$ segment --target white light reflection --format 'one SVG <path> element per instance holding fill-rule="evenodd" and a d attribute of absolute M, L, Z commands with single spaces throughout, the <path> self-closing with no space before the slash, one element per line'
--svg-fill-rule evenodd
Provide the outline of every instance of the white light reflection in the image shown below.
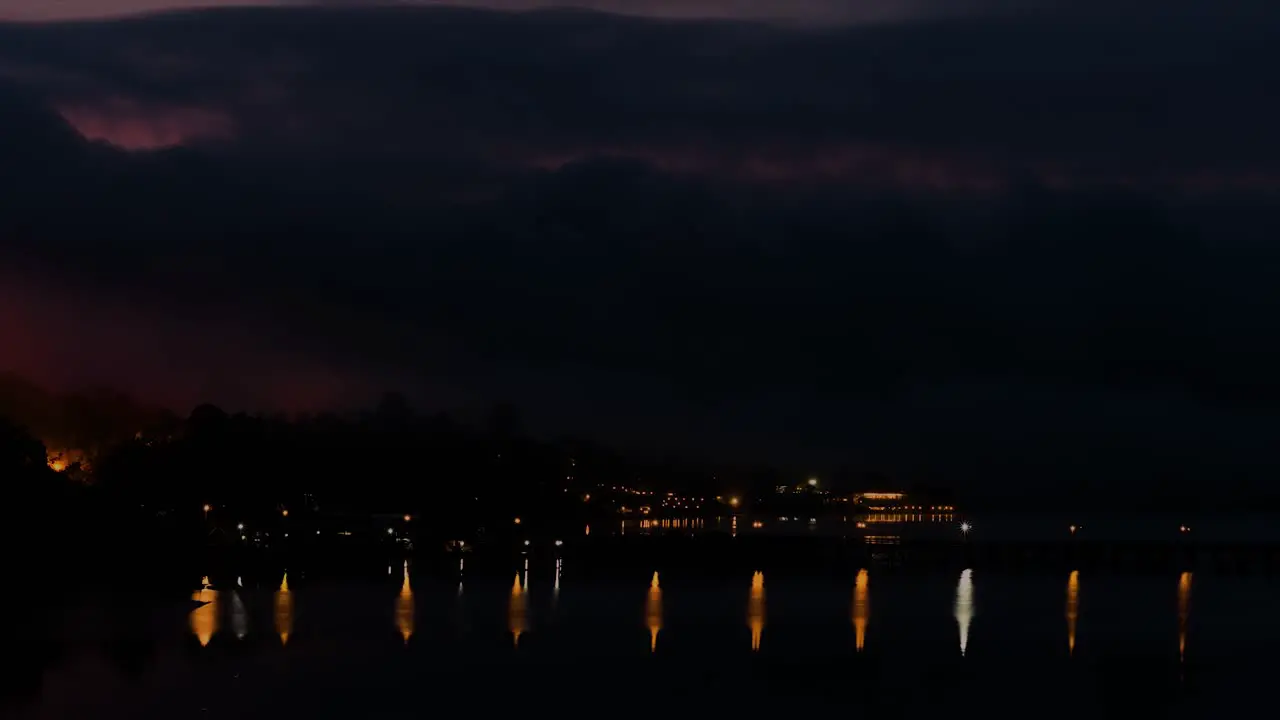
<path fill-rule="evenodd" d="M 242 640 L 247 636 L 248 616 L 246 608 L 237 591 L 232 591 L 231 598 L 231 622 L 233 633 L 238 640 Z"/>
<path fill-rule="evenodd" d="M 562 568 L 562 559 L 557 557 L 556 561 L 552 600 L 552 608 L 554 609 L 558 602 L 558 598 L 560 591 L 560 584 Z"/>
<path fill-rule="evenodd" d="M 962 656 L 966 653 L 967 649 L 970 625 L 975 614 L 974 595 L 974 588 L 971 569 L 965 569 L 961 574 L 957 588 L 954 611 L 955 617 L 959 627 L 959 643 Z"/>

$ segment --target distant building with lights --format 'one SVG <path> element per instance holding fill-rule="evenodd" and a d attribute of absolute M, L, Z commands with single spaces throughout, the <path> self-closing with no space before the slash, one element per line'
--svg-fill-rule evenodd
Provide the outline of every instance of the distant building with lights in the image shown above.
<path fill-rule="evenodd" d="M 907 494 L 900 492 L 865 492 L 856 494 L 851 498 L 854 504 L 862 508 L 879 511 L 903 509 L 908 503 Z"/>
<path fill-rule="evenodd" d="M 911 496 L 902 492 L 866 492 L 853 495 L 852 499 L 855 509 L 861 514 L 860 527 L 865 527 L 865 523 L 905 523 L 928 522 L 951 522 L 954 518 L 955 507 L 949 502 L 941 502 L 927 498 Z"/>

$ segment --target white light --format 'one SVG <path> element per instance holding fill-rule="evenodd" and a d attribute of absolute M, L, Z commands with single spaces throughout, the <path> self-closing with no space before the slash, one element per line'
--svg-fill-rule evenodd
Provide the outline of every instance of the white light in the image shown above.
<path fill-rule="evenodd" d="M 530 541 L 529 540 L 525 540 L 524 543 L 525 546 L 529 546 L 530 545 Z"/>
<path fill-rule="evenodd" d="M 243 523 L 238 523 L 237 525 L 237 529 L 241 531 L 243 531 L 245 527 Z"/>
<path fill-rule="evenodd" d="M 962 573 L 958 584 L 954 609 L 954 614 L 959 627 L 959 643 L 962 656 L 966 654 L 971 622 L 975 614 L 974 589 L 971 569 L 965 569 Z"/>
<path fill-rule="evenodd" d="M 555 543 L 556 546 L 559 547 L 563 545 L 563 541 L 559 540 L 556 540 Z"/>
<path fill-rule="evenodd" d="M 393 528 L 387 528 L 386 532 L 388 533 L 386 534 L 393 534 L 394 532 Z"/>
<path fill-rule="evenodd" d="M 972 528 L 971 524 L 967 522 L 963 522 L 960 526 L 961 533 L 966 533 L 970 532 Z"/>

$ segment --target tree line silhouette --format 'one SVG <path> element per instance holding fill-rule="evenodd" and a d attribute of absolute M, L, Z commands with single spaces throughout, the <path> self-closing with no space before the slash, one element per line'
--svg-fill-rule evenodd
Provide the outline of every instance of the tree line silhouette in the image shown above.
<path fill-rule="evenodd" d="M 40 490 L 25 506 L 37 516 L 84 506 L 84 515 L 108 515 L 117 528 L 124 523 L 173 531 L 207 526 L 206 504 L 216 509 L 216 515 L 260 527 L 275 522 L 285 512 L 336 515 L 408 514 L 445 525 L 469 526 L 502 518 L 605 512 L 612 487 L 621 485 L 708 495 L 771 490 L 783 475 L 768 468 L 736 468 L 683 459 L 637 460 L 598 443 L 579 438 L 537 439 L 525 432 L 519 411 L 508 405 L 495 406 L 480 422 L 464 423 L 445 413 L 417 413 L 401 393 L 386 393 L 370 410 L 342 413 L 307 413 L 290 416 L 227 412 L 211 404 L 199 405 L 185 419 L 167 410 L 146 408 L 122 394 L 103 390 L 63 396 L 45 392 L 28 382 L 0 377 L 0 416 L 8 415 L 4 469 L 23 475 L 22 486 Z M 53 487 L 74 497 L 53 497 Z"/>

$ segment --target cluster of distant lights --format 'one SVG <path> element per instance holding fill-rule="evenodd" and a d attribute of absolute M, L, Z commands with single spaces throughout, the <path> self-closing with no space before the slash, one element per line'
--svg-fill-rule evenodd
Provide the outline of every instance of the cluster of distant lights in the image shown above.
<path fill-rule="evenodd" d="M 638 522 L 639 529 L 645 530 L 688 529 L 695 529 L 703 527 L 706 524 L 702 518 L 666 518 L 662 519 L 640 519 Z M 623 519 L 621 528 L 625 531 L 628 521 Z M 736 524 L 736 517 L 734 521 Z"/>
<path fill-rule="evenodd" d="M 686 497 L 678 496 L 673 492 L 668 492 L 661 503 L 662 507 L 677 509 L 700 509 L 706 501 L 706 498 L 700 497 Z"/>
<path fill-rule="evenodd" d="M 911 505 L 897 505 L 893 506 L 869 506 L 868 509 L 876 511 L 909 511 L 922 512 L 926 511 L 933 512 L 951 512 L 955 510 L 954 506 L 946 505 L 929 506 Z"/>
<path fill-rule="evenodd" d="M 717 500 L 725 502 L 735 508 L 741 504 L 738 497 L 730 497 L 726 500 L 717 495 Z M 959 524 L 960 533 L 967 535 L 973 530 L 973 525 L 966 521 Z M 1073 524 L 1068 526 L 1069 533 L 1073 535 L 1082 530 L 1083 526 Z M 242 540 L 246 539 L 245 533 L 245 525 L 242 521 L 236 526 L 241 535 Z M 1184 524 L 1179 526 L 1179 532 L 1183 534 L 1191 533 L 1191 527 Z M 763 527 L 763 522 L 757 520 L 752 522 L 752 528 L 759 529 Z M 206 515 L 213 509 L 211 505 L 206 503 L 201 508 Z M 952 510 L 953 506 L 934 506 L 930 509 L 947 510 Z M 406 513 L 402 518 L 405 523 L 411 522 L 413 517 Z M 856 521 L 856 528 L 865 528 L 867 523 L 863 521 Z M 518 525 L 522 524 L 522 517 L 513 517 L 513 524 Z M 282 517 L 289 518 L 289 512 L 286 508 L 280 511 Z M 392 536 L 395 532 L 395 528 L 388 527 L 385 532 Z M 783 522 L 790 521 L 789 517 L 779 517 L 778 520 Z M 563 545 L 563 541 L 557 539 L 554 544 L 558 547 Z M 816 525 L 816 519 L 811 518 L 808 523 Z M 350 535 L 350 532 L 339 532 L 340 535 Z M 816 485 L 816 481 L 810 479 L 810 485 Z M 644 491 L 635 491 L 635 494 L 646 494 Z M 523 542 L 527 547 L 531 542 L 527 540 Z M 668 497 L 674 497 L 674 493 L 667 493 Z M 317 529 L 316 534 L 320 535 L 321 531 Z M 923 509 L 922 505 L 914 509 Z M 288 537 L 287 531 L 283 536 Z M 653 494 L 651 490 L 647 494 Z M 459 540 L 459 546 L 463 545 Z M 591 496 L 587 495 L 586 500 Z"/>
<path fill-rule="evenodd" d="M 639 496 L 653 496 L 655 493 L 651 490 L 643 490 L 622 486 L 610 486 L 611 491 Z M 668 495 L 672 495 L 674 493 L 668 493 Z"/>

